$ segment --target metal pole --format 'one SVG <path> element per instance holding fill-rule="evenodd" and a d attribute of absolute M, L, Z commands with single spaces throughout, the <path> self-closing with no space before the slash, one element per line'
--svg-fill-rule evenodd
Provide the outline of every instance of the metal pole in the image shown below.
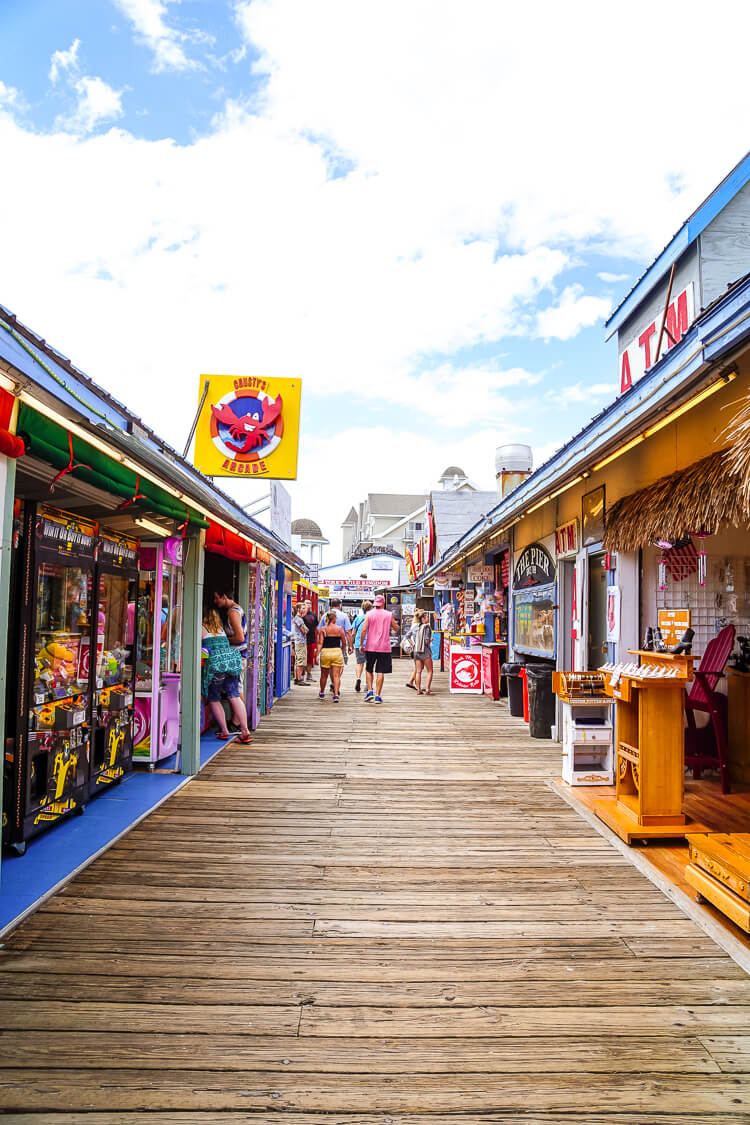
<path fill-rule="evenodd" d="M 203 390 L 195 416 L 192 423 L 185 447 L 183 453 L 183 458 L 187 458 L 191 442 L 192 442 L 200 415 L 208 393 L 209 385 L 209 380 L 205 380 Z"/>
<path fill-rule="evenodd" d="M 664 333 L 667 314 L 671 295 L 675 272 L 676 263 L 673 263 L 671 268 L 665 304 L 662 317 L 655 358 L 654 364 L 658 363 Z"/>

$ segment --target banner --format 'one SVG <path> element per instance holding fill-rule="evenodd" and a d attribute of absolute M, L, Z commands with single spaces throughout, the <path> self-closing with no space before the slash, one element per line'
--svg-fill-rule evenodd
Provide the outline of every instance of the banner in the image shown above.
<path fill-rule="evenodd" d="M 299 379 L 264 378 L 252 376 L 200 375 L 199 399 L 206 381 L 210 384 L 196 427 L 194 466 L 208 476 L 214 477 L 296 479 L 297 469 L 301 383 Z"/>

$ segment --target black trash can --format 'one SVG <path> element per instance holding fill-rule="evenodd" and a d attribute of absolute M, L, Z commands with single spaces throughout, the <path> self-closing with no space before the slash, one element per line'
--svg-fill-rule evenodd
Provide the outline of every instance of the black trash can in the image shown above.
<path fill-rule="evenodd" d="M 552 735 L 552 726 L 555 720 L 555 698 L 552 688 L 552 668 L 539 665 L 527 665 L 526 670 L 529 698 L 529 732 L 532 738 L 551 739 Z"/>
<path fill-rule="evenodd" d="M 523 683 L 519 674 L 522 664 L 518 662 L 509 662 L 503 664 L 501 668 L 501 674 L 506 677 L 509 711 L 511 716 L 523 718 Z"/>

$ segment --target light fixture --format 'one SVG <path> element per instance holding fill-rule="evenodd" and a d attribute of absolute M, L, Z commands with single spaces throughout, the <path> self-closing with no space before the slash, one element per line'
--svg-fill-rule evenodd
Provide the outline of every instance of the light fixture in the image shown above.
<path fill-rule="evenodd" d="M 736 370 L 727 370 L 716 381 L 670 412 L 657 422 L 650 426 L 607 457 L 595 464 L 592 471 L 598 471 L 647 438 L 664 428 L 737 378 Z"/>
<path fill-rule="evenodd" d="M 644 440 L 644 434 L 639 434 L 608 456 L 592 466 L 594 472 L 598 471 L 609 464 L 634 447 L 639 444 Z"/>
<path fill-rule="evenodd" d="M 159 525 L 145 518 L 138 516 L 140 517 L 135 517 L 133 522 L 140 527 L 152 533 L 165 538 L 170 536 L 173 533 Z"/>

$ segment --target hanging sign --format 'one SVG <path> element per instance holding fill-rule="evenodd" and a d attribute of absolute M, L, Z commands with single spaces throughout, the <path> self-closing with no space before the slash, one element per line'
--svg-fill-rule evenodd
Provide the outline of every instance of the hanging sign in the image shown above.
<path fill-rule="evenodd" d="M 524 588 L 548 585 L 555 581 L 555 565 L 547 550 L 540 544 L 536 543 L 528 546 L 523 550 L 517 562 L 514 574 L 514 588 Z"/>
<path fill-rule="evenodd" d="M 199 416 L 196 430 L 194 466 L 207 475 L 239 478 L 260 477 L 275 479 L 296 479 L 299 430 L 301 383 L 299 379 L 264 378 L 252 376 L 200 375 L 199 396 L 208 380 L 208 391 Z"/>
<path fill-rule="evenodd" d="M 486 565 L 469 565 L 467 572 L 467 582 L 478 584 L 486 583 L 494 583 L 494 564 L 488 564 Z"/>
<path fill-rule="evenodd" d="M 555 555 L 558 558 L 577 553 L 579 540 L 579 526 L 578 519 L 574 518 L 566 523 L 555 528 Z"/>
<path fill-rule="evenodd" d="M 662 314 L 661 308 L 658 316 L 646 325 L 642 325 L 624 348 L 619 353 L 620 392 L 624 392 L 642 377 L 655 361 Z M 661 347 L 660 357 L 682 339 L 694 319 L 694 287 L 691 281 L 683 290 L 674 297 L 667 309 L 664 334 Z"/>

